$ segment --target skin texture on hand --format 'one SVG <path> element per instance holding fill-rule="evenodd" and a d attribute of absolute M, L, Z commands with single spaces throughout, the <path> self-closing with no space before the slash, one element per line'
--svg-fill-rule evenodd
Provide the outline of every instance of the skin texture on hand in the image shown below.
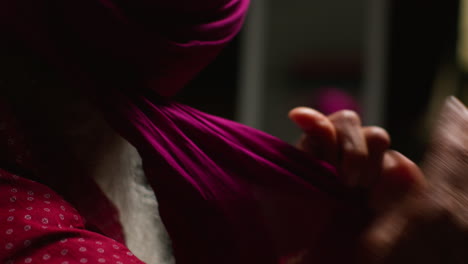
<path fill-rule="evenodd" d="M 468 112 L 464 105 L 454 98 L 449 98 L 443 108 L 432 139 L 430 150 L 422 167 L 427 178 L 427 182 L 414 189 L 406 196 L 404 201 L 396 204 L 386 212 L 382 212 L 363 237 L 362 263 L 383 264 L 404 264 L 408 263 L 440 264 L 449 264 L 468 263 Z"/>
<path fill-rule="evenodd" d="M 381 206 L 385 195 L 398 196 L 412 186 L 416 182 L 421 180 L 422 176 L 414 163 L 399 153 L 388 149 L 390 145 L 390 138 L 387 132 L 379 127 L 363 127 L 359 117 L 354 111 L 344 110 L 326 116 L 315 110 L 305 107 L 299 107 L 294 109 L 289 113 L 289 117 L 302 129 L 304 133 L 297 147 L 317 158 L 328 162 L 337 168 L 344 183 L 350 187 L 358 187 L 371 190 L 380 201 L 374 201 L 377 206 Z"/>
<path fill-rule="evenodd" d="M 359 188 L 369 193 L 367 201 L 369 208 L 373 210 L 377 217 L 364 237 L 364 241 L 360 258 L 356 263 L 371 263 L 372 256 L 379 255 L 375 247 L 368 247 L 368 245 L 374 246 L 371 237 L 375 234 L 374 230 L 382 231 L 380 222 L 389 212 L 393 212 L 410 194 L 422 189 L 425 184 L 424 176 L 418 166 L 401 154 L 389 149 L 390 143 L 390 137 L 384 129 L 377 127 L 363 127 L 357 114 L 349 110 L 341 111 L 326 116 L 312 109 L 304 107 L 299 107 L 292 110 L 288 116 L 305 132 L 298 144 L 298 148 L 319 159 L 325 160 L 337 168 L 344 183 L 351 188 Z M 401 218 L 396 218 L 393 223 L 385 218 L 386 223 L 390 223 L 388 231 L 383 232 L 385 237 L 392 233 L 393 224 L 402 225 Z M 380 245 L 385 246 L 383 238 Z"/>
<path fill-rule="evenodd" d="M 355 112 L 347 110 L 340 111 L 326 116 L 312 109 L 303 107 L 299 107 L 290 111 L 290 118 L 302 128 L 304 134 L 298 145 L 299 148 L 318 158 L 326 161 L 337 167 L 345 183 L 352 187 L 360 186 L 367 187 L 372 184 L 373 178 L 369 175 L 376 175 L 380 173 L 384 151 L 387 150 L 390 144 L 390 139 L 386 131 L 378 127 L 362 127 L 360 118 Z"/>

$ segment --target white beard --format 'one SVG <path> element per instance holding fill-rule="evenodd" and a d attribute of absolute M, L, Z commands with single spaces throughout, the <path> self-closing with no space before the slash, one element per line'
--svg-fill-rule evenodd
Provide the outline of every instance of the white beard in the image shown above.
<path fill-rule="evenodd" d="M 30 57 L 30 52 L 14 44 L 7 44 L 8 48 L 0 49 L 0 95 L 13 106 L 14 113 L 31 133 L 39 136 L 33 138 L 42 142 L 57 142 L 57 146 L 47 145 L 48 153 L 61 153 L 52 157 L 42 157 L 42 162 L 50 163 L 55 173 L 74 174 L 80 166 L 80 172 L 92 174 L 100 187 L 118 209 L 128 247 L 139 258 L 149 264 L 170 264 L 174 262 L 170 247 L 170 241 L 165 228 L 159 216 L 158 205 L 153 191 L 146 183 L 139 155 L 133 147 L 109 127 L 102 115 L 89 98 L 94 98 L 86 89 L 71 88 L 59 78 L 60 74 L 35 57 Z M 61 172 L 56 172 L 55 164 L 70 164 L 69 168 L 61 168 Z"/>
<path fill-rule="evenodd" d="M 105 154 L 101 156 L 102 160 L 98 162 L 95 175 L 95 180 L 107 196 L 115 205 L 119 211 L 121 222 L 128 247 L 135 255 L 148 264 L 170 264 L 175 262 L 171 253 L 169 237 L 159 215 L 157 202 L 153 191 L 148 185 L 143 171 L 141 167 L 141 160 L 135 148 L 123 139 L 119 138 L 112 146 L 107 149 Z"/>

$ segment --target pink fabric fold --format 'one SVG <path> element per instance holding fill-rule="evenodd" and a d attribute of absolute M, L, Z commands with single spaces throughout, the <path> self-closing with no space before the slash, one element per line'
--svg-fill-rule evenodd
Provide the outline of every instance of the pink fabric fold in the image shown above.
<path fill-rule="evenodd" d="M 177 264 L 255 263 L 350 263 L 360 229 L 367 219 L 367 212 L 359 194 L 350 192 L 340 182 L 332 167 L 308 156 L 276 138 L 237 123 L 203 113 L 192 108 L 170 101 L 167 97 L 176 93 L 216 56 L 226 43 L 239 31 L 247 9 L 249 0 L 184 1 L 116 0 L 76 0 L 62 1 L 40 0 L 6 0 L 0 2 L 0 24 L 6 35 L 20 41 L 56 68 L 74 86 L 97 91 L 102 110 L 113 127 L 137 148 L 143 159 L 145 172 L 158 197 L 161 215 L 173 242 Z M 77 191 L 75 205 L 81 213 L 92 209 L 88 199 L 80 203 Z M 57 251 L 61 245 L 57 243 L 53 248 Z"/>
<path fill-rule="evenodd" d="M 217 263 L 279 263 L 283 259 L 301 255 L 303 260 L 298 263 L 336 263 L 351 259 L 360 228 L 368 215 L 359 195 L 348 190 L 340 183 L 333 168 L 323 162 L 313 159 L 286 143 L 264 133 L 237 123 L 203 113 L 189 107 L 162 99 L 155 95 L 113 95 L 104 106 L 110 121 L 122 135 L 138 148 L 143 159 L 146 174 L 158 196 L 161 215 L 172 239 L 178 263 Z"/>

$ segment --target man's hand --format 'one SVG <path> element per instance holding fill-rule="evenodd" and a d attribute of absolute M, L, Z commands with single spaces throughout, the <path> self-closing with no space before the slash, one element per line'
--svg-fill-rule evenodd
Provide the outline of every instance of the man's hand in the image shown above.
<path fill-rule="evenodd" d="M 422 174 L 417 166 L 411 161 L 399 153 L 388 149 L 390 145 L 390 138 L 387 132 L 382 128 L 373 126 L 364 128 L 359 117 L 354 111 L 344 110 L 326 116 L 310 108 L 304 107 L 298 107 L 289 112 L 289 116 L 304 132 L 297 147 L 317 158 L 328 162 L 336 167 L 345 184 L 351 187 L 360 187 L 369 190 L 371 194 L 369 204 L 377 210 L 383 210 L 391 204 L 398 202 L 414 185 L 419 185 L 423 180 Z"/>
<path fill-rule="evenodd" d="M 329 162 L 337 168 L 345 183 L 352 187 L 360 186 L 367 187 L 375 183 L 376 177 L 381 172 L 384 153 L 390 145 L 390 138 L 386 131 L 379 127 L 362 127 L 361 121 L 358 115 L 354 112 L 349 110 L 345 110 L 326 116 L 312 109 L 303 107 L 293 109 L 290 113 L 290 117 L 304 132 L 303 136 L 298 145 L 300 149 L 311 154 L 319 159 Z"/>
<path fill-rule="evenodd" d="M 406 196 L 405 200 L 387 211 L 382 212 L 363 237 L 362 263 L 383 264 L 412 264 L 416 263 L 433 264 L 456 264 L 468 263 L 468 111 L 457 99 L 452 98 L 448 100 L 440 118 L 433 139 L 430 151 L 422 168 L 427 178 L 427 183 L 413 190 Z"/>

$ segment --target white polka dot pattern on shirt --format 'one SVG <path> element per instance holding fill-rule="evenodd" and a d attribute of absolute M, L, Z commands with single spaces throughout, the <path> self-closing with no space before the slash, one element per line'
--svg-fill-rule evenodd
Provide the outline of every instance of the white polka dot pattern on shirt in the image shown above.
<path fill-rule="evenodd" d="M 107 237 L 85 230 L 82 218 L 75 209 L 45 186 L 19 177 L 14 177 L 0 169 L 0 178 L 5 177 L 9 178 L 6 184 L 0 181 L 0 259 L 7 260 L 2 263 L 15 264 L 102 264 L 143 264 L 124 246 Z"/>

